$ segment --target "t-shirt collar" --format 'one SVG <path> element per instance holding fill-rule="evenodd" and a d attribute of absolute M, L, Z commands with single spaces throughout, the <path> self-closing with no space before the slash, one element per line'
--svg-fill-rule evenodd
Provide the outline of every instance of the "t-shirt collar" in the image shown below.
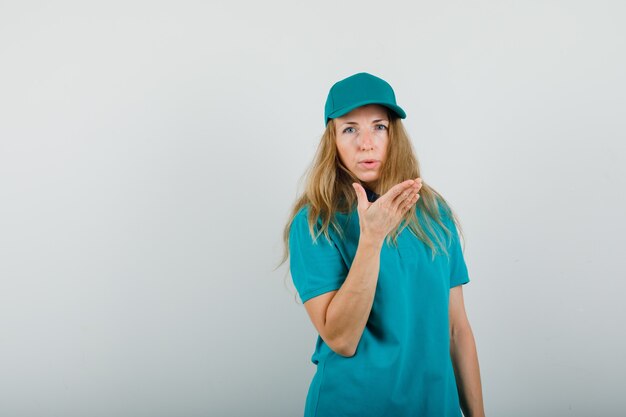
<path fill-rule="evenodd" d="M 364 186 L 367 196 L 369 202 L 374 202 L 379 196 L 368 188 Z"/>

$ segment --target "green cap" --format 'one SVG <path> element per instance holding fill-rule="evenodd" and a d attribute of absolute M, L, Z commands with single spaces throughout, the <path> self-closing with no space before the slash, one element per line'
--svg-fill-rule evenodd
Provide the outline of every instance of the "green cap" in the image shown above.
<path fill-rule="evenodd" d="M 378 104 L 386 107 L 393 111 L 397 116 L 403 119 L 407 117 L 403 109 L 397 105 L 394 92 L 391 86 L 385 80 L 364 72 L 355 74 L 335 83 L 331 88 L 328 95 L 325 106 L 325 124 L 327 125 L 329 120 L 346 114 L 358 107 L 369 104 Z"/>

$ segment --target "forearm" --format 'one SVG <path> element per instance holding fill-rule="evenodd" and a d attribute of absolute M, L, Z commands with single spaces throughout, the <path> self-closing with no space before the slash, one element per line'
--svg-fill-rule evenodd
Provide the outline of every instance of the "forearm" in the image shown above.
<path fill-rule="evenodd" d="M 466 417 L 484 417 L 484 409 L 478 357 L 474 338 L 471 327 L 467 326 L 465 329 L 455 332 L 451 335 L 450 348 L 450 352 L 459 394 L 460 404 L 463 412 Z"/>
<path fill-rule="evenodd" d="M 327 337 L 334 346 L 336 352 L 346 356 L 352 356 L 355 352 L 370 314 L 375 294 L 380 266 L 380 254 L 383 242 L 379 239 L 369 239 L 362 236 L 359 242 L 354 260 L 345 281 L 333 298 L 329 305 L 326 313 L 325 332 Z"/>

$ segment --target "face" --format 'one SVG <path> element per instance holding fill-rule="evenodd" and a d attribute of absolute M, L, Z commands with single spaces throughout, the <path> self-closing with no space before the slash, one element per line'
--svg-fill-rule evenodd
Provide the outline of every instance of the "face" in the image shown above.
<path fill-rule="evenodd" d="M 386 108 L 379 105 L 367 105 L 355 109 L 346 115 L 334 119 L 337 150 L 341 161 L 356 177 L 368 186 L 371 190 L 375 190 L 380 173 L 381 167 L 385 160 L 388 140 L 389 121 Z"/>

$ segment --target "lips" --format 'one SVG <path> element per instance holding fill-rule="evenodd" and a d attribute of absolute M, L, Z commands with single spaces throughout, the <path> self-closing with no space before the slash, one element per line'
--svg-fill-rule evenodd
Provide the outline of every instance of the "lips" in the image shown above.
<path fill-rule="evenodd" d="M 373 169 L 377 168 L 380 164 L 380 161 L 373 159 L 369 159 L 358 162 L 358 165 L 366 169 Z"/>

